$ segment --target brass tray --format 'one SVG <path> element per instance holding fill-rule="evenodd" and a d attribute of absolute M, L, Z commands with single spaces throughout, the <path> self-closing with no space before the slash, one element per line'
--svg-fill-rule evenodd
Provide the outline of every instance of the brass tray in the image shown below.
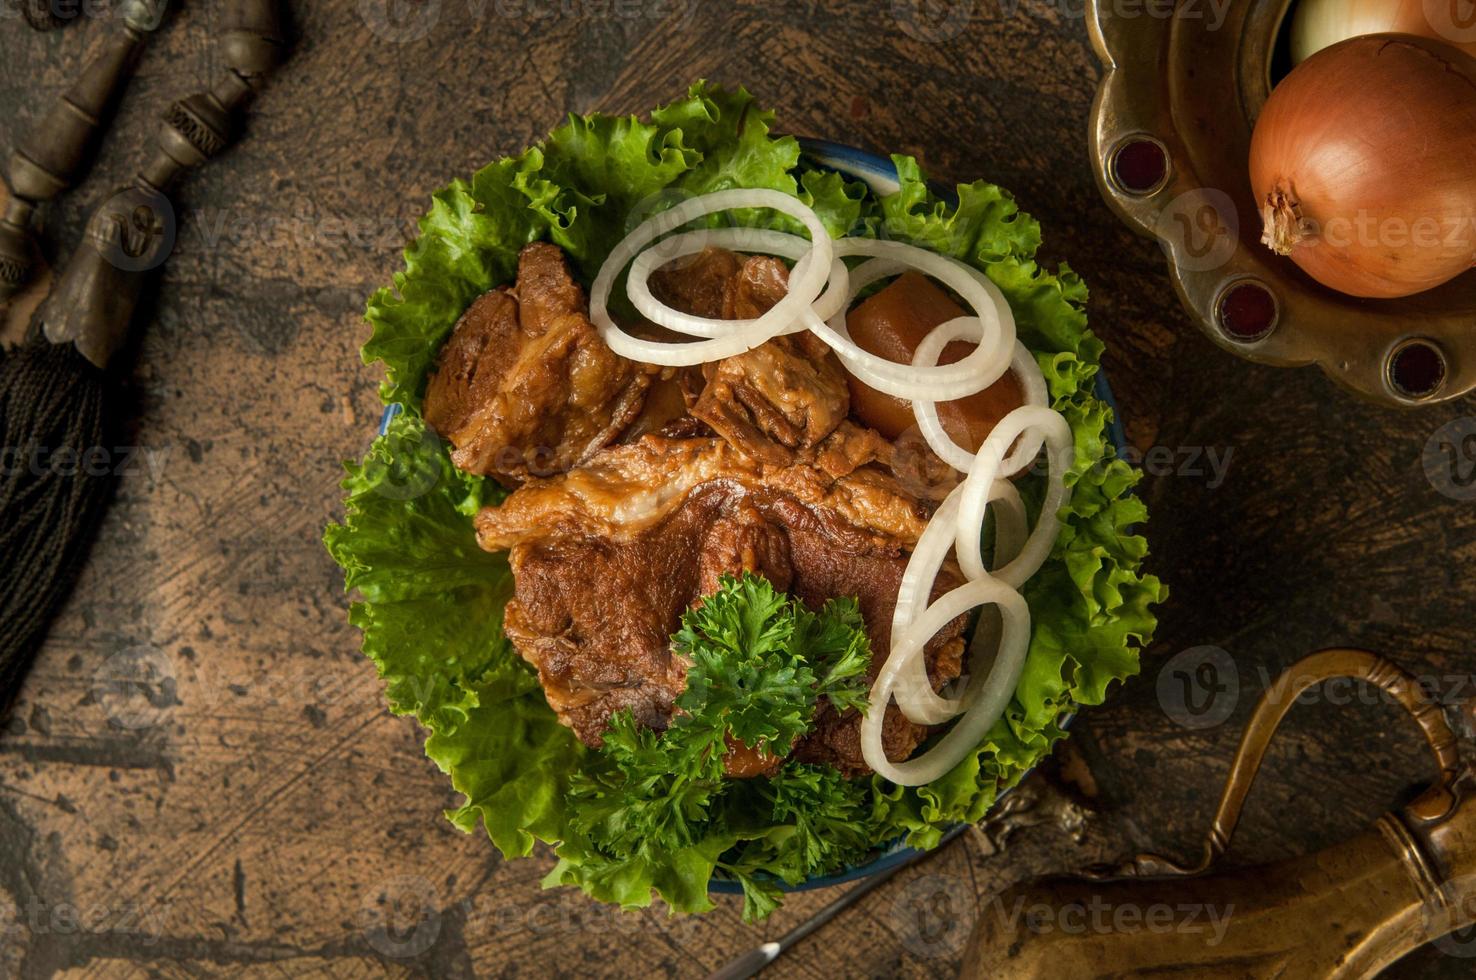
<path fill-rule="evenodd" d="M 1476 387 L 1476 270 L 1434 290 L 1399 300 L 1362 300 L 1328 290 L 1259 243 L 1261 221 L 1248 178 L 1249 143 L 1254 121 L 1271 88 L 1274 50 L 1291 0 L 1251 0 L 1233 3 L 1205 0 L 1087 0 L 1087 27 L 1105 70 L 1095 98 L 1089 139 L 1097 182 L 1106 201 L 1132 228 L 1158 239 L 1168 258 L 1170 277 L 1185 307 L 1205 333 L 1223 348 L 1254 361 L 1281 366 L 1315 364 L 1341 384 L 1375 401 L 1402 406 L 1456 398 Z"/>

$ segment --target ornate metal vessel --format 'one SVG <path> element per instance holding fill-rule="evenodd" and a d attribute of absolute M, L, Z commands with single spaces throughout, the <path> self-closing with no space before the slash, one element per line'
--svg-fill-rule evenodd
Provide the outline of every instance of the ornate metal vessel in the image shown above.
<path fill-rule="evenodd" d="M 1014 888 L 996 901 L 995 909 L 1022 909 L 1020 917 L 982 914 L 963 971 L 963 978 L 1152 977 L 1221 978 L 1370 978 L 1418 945 L 1436 941 L 1454 956 L 1476 957 L 1476 939 L 1452 935 L 1476 922 L 1476 779 L 1458 757 L 1456 741 L 1439 705 L 1425 694 L 1416 679 L 1385 659 L 1363 651 L 1340 649 L 1316 653 L 1288 669 L 1262 696 L 1241 740 L 1201 859 L 1189 866 L 1151 853 L 1073 878 L 1046 879 Z M 1259 867 L 1220 872 L 1212 869 L 1228 847 L 1248 791 L 1279 722 L 1304 691 L 1327 679 L 1353 677 L 1382 689 L 1416 719 L 1436 759 L 1438 775 L 1433 785 L 1409 804 L 1384 816 L 1360 836 L 1314 854 Z"/>
<path fill-rule="evenodd" d="M 1376 401 L 1404 405 L 1452 399 L 1476 387 L 1476 272 L 1469 272 L 1435 290 L 1398 300 L 1366 300 L 1343 295 L 1320 285 L 1260 243 L 1261 221 L 1248 178 L 1249 143 L 1254 122 L 1271 89 L 1280 33 L 1292 0 L 1143 0 L 1088 0 L 1086 15 L 1089 33 L 1105 69 L 1094 105 L 1089 139 L 1097 180 L 1106 201 L 1130 226 L 1159 240 L 1168 257 L 1170 279 L 1193 319 L 1219 346 L 1252 360 L 1282 366 L 1316 364 L 1340 384 Z"/>

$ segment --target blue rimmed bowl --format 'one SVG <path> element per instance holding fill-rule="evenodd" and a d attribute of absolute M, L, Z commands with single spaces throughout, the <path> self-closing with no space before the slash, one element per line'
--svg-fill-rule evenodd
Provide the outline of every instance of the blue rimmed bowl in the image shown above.
<path fill-rule="evenodd" d="M 855 147 L 819 139 L 800 137 L 802 162 L 811 166 L 835 171 L 849 178 L 863 182 L 879 197 L 897 191 L 900 185 L 896 168 L 890 159 Z M 886 871 L 923 853 L 918 849 L 905 846 L 900 839 L 877 850 L 870 860 L 829 875 L 811 877 L 796 885 L 776 882 L 784 892 L 804 891 L 850 882 Z M 1099 370 L 1095 377 L 1095 395 L 1113 409 L 1113 419 L 1108 434 L 1120 456 L 1128 446 L 1113 396 L 1104 373 Z M 737 894 L 743 890 L 737 880 L 715 877 L 709 883 L 710 893 Z M 383 434 L 391 420 L 401 412 L 401 406 L 394 404 L 385 408 L 378 431 Z M 955 838 L 965 827 L 959 824 L 946 832 L 939 846 Z M 950 188 L 935 184 L 934 191 L 946 200 L 955 198 Z M 1065 718 L 1062 727 L 1071 719 Z"/>

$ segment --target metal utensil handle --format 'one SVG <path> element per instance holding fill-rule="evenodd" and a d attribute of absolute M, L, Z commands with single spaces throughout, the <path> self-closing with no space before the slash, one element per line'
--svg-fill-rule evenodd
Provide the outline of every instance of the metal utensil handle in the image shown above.
<path fill-rule="evenodd" d="M 1244 731 L 1206 841 L 1203 856 L 1198 864 L 1188 868 L 1160 855 L 1146 854 L 1136 857 L 1129 874 L 1197 874 L 1210 868 L 1227 850 L 1254 779 L 1282 719 L 1305 691 L 1329 679 L 1347 678 L 1365 681 L 1385 691 L 1416 720 L 1440 768 L 1438 781 L 1406 810 L 1428 819 L 1439 819 L 1454 803 L 1453 785 L 1461 770 L 1458 746 L 1440 704 L 1426 693 L 1414 676 L 1382 656 L 1363 650 L 1335 648 L 1312 654 L 1285 670 L 1262 695 Z"/>

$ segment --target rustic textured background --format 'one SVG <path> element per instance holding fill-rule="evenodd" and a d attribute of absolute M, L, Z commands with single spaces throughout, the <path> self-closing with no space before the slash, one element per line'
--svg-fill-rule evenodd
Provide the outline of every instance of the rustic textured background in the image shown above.
<path fill-rule="evenodd" d="M 700 921 L 615 913 L 537 884 L 550 859 L 503 863 L 485 839 L 458 834 L 439 816 L 455 795 L 422 753 L 415 723 L 390 717 L 345 617 L 340 575 L 318 543 L 322 525 L 339 514 L 338 460 L 361 453 L 378 419 L 374 372 L 358 365 L 364 297 L 398 266 L 398 252 L 432 189 L 540 136 L 570 111 L 637 111 L 679 94 L 697 76 L 750 86 L 794 132 L 916 154 L 940 178 L 987 177 L 1009 187 L 1044 224 L 1050 256 L 1071 261 L 1093 287 L 1092 314 L 1133 443 L 1177 455 L 1208 449 L 1231 462 L 1221 480 L 1204 463 L 1162 466 L 1145 483 L 1153 566 L 1174 588 L 1142 677 L 1081 719 L 1061 765 L 1044 777 L 1042 813 L 994 858 L 969 839 L 880 891 L 784 959 L 773 976 L 953 976 L 975 894 L 990 895 L 1017 878 L 1149 848 L 1189 852 L 1205 828 L 1241 723 L 1270 673 L 1314 647 L 1351 642 L 1391 653 L 1460 702 L 1471 694 L 1471 603 L 1476 593 L 1476 513 L 1424 472 L 1421 454 L 1440 426 L 1473 414 L 1471 401 L 1403 413 L 1355 403 L 1314 372 L 1257 368 L 1219 351 L 1188 325 L 1165 284 L 1158 248 L 1125 232 L 1098 198 L 1085 154 L 1085 125 L 1097 69 L 1076 4 L 1035 0 L 928 3 L 921 21 L 906 2 L 702 4 L 691 0 L 327 0 L 294 4 L 295 56 L 257 105 L 245 141 L 182 188 L 180 238 L 129 385 L 133 456 L 91 562 L 0 742 L 0 975 L 703 975 L 737 951 L 792 926 L 829 896 L 798 896 L 761 928 L 741 925 L 734 899 Z M 1252 797 L 1234 860 L 1261 861 L 1327 845 L 1363 826 L 1428 771 L 1412 729 L 1389 705 L 1322 703 L 1297 710 Z M 188 2 L 147 53 L 91 180 L 47 215 L 47 249 L 63 258 L 87 211 L 138 164 L 146 136 L 167 102 L 217 74 L 212 4 Z M 0 108 L 7 144 L 68 84 L 105 25 L 94 19 L 45 36 L 0 20 Z M 1191 731 L 1160 700 L 1155 680 L 1168 657 L 1205 644 L 1226 650 L 1240 696 L 1223 724 Z M 1425 950 L 1393 971 L 1401 977 L 1468 976 L 1469 961 Z M 1091 809 L 1081 845 L 1048 818 L 1065 793 Z"/>

